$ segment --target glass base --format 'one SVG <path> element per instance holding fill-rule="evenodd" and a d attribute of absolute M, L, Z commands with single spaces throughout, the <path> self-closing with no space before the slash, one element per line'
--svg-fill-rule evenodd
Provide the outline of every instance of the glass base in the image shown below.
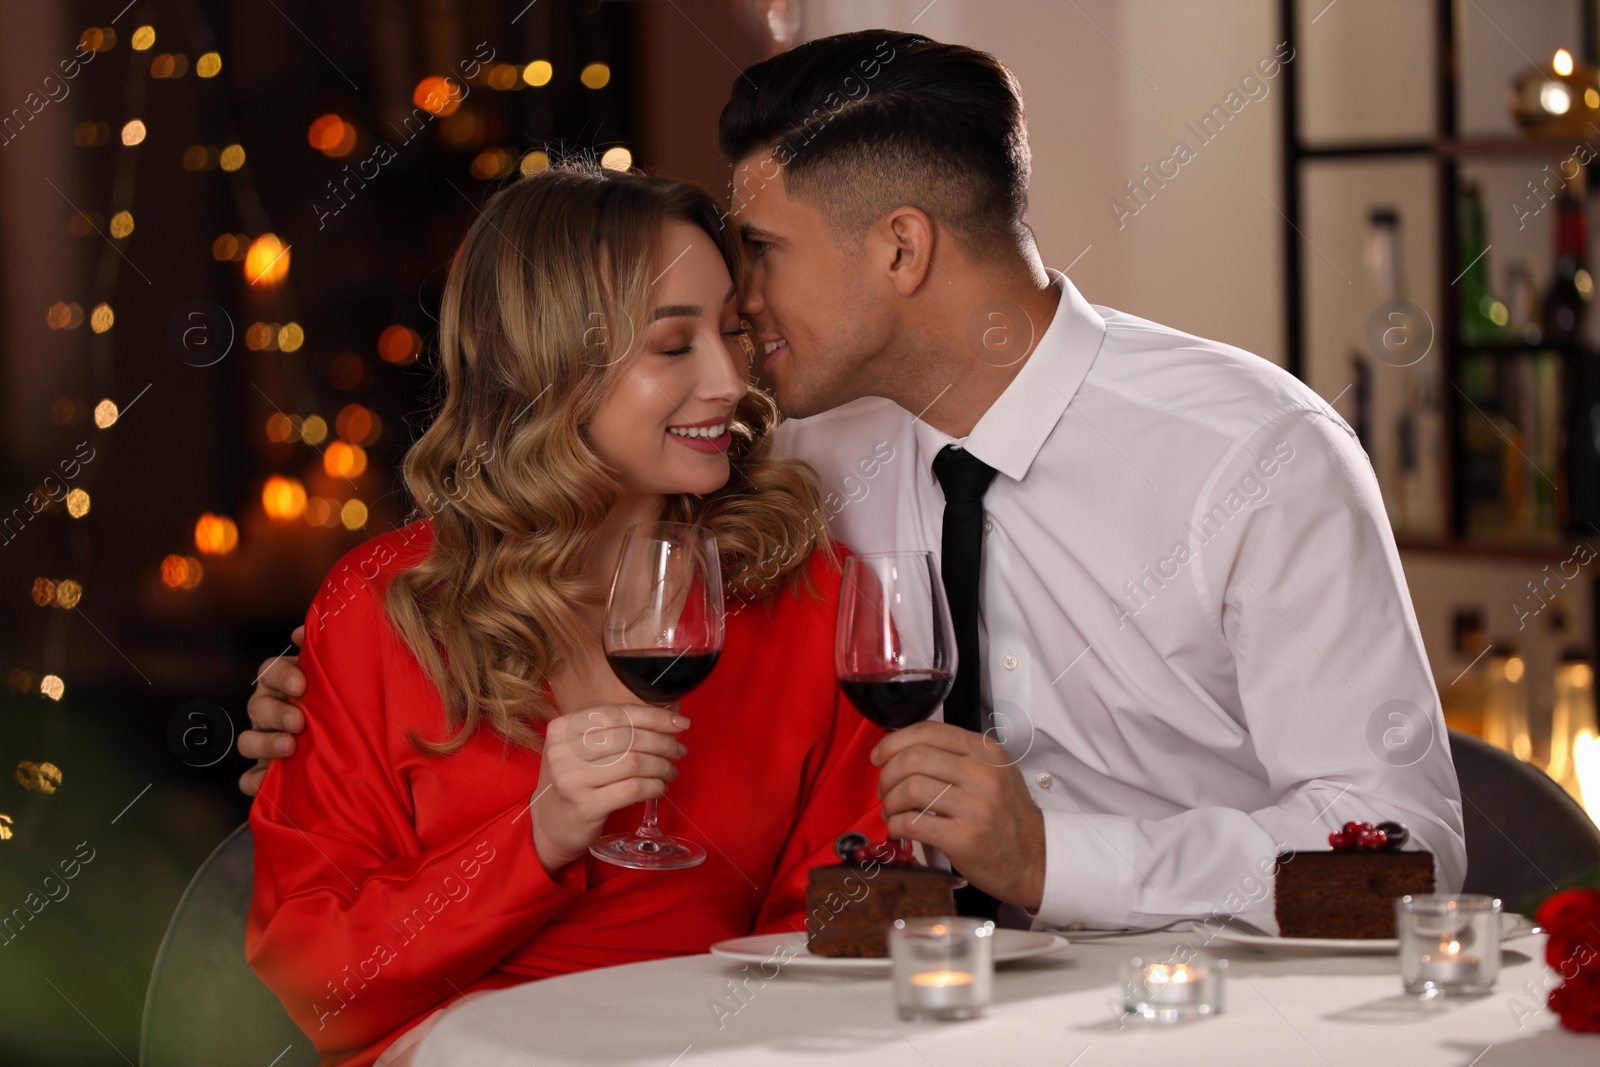
<path fill-rule="evenodd" d="M 650 838 L 631 834 L 607 836 L 597 839 L 590 847 L 590 854 L 606 862 L 633 869 L 660 870 L 684 869 L 700 865 L 706 858 L 707 854 L 704 849 L 692 841 L 666 836 Z"/>
<path fill-rule="evenodd" d="M 964 1021 L 985 1018 L 990 1015 L 989 1006 L 937 1007 L 928 1007 L 905 1005 L 900 1005 L 898 1009 L 899 1018 L 906 1021 L 935 1022 Z"/>

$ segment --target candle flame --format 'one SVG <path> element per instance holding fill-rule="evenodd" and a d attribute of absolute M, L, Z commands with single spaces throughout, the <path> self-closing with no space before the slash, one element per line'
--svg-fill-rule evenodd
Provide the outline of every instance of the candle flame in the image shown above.
<path fill-rule="evenodd" d="M 967 972 L 948 971 L 927 972 L 915 974 L 911 977 L 911 983 L 917 986 L 943 988 L 968 985 L 972 984 L 974 979 L 972 974 Z"/>

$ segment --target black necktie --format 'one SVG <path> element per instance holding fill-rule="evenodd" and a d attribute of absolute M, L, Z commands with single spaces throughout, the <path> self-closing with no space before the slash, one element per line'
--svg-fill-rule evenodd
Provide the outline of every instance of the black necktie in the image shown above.
<path fill-rule="evenodd" d="M 976 457 L 954 446 L 943 447 L 931 465 L 946 497 L 942 528 L 941 574 L 952 619 L 958 651 L 958 669 L 952 689 L 944 704 L 944 721 L 977 732 L 982 732 L 980 704 L 982 666 L 978 625 L 984 515 L 982 497 L 998 472 Z M 959 914 L 995 919 L 999 902 L 969 884 L 955 892 Z"/>

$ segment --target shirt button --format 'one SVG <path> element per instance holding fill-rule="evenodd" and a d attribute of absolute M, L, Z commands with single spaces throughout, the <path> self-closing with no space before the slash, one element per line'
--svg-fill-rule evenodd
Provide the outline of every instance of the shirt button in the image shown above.
<path fill-rule="evenodd" d="M 993 527 L 993 523 L 991 519 L 985 518 L 982 528 L 983 535 L 986 537 L 991 534 Z"/>
<path fill-rule="evenodd" d="M 1053 783 L 1053 779 L 1051 774 L 1047 772 L 1040 772 L 1036 777 L 1036 781 L 1039 787 L 1046 790 L 1050 789 Z"/>
<path fill-rule="evenodd" d="M 1014 670 L 1018 665 L 1018 660 L 1016 656 L 1011 654 L 1006 654 L 1002 660 L 1003 667 L 1007 670 Z"/>

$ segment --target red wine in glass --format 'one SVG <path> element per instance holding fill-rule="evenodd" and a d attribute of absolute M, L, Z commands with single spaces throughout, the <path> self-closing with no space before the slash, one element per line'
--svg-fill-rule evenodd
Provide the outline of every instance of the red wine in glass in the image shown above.
<path fill-rule="evenodd" d="M 862 716 L 889 731 L 927 719 L 940 706 L 952 687 L 957 667 L 957 651 L 940 571 L 930 551 L 858 555 L 845 560 L 836 631 L 835 657 L 841 690 Z"/>
<path fill-rule="evenodd" d="M 642 701 L 672 708 L 710 675 L 722 651 L 725 617 L 720 562 L 713 533 L 689 524 L 661 522 L 635 525 L 626 534 L 608 604 L 603 643 L 609 664 L 622 683 Z M 665 834 L 659 829 L 657 800 L 646 800 L 644 818 L 635 833 L 603 836 L 590 845 L 590 853 L 605 862 L 636 869 L 664 870 L 691 867 L 704 861 L 707 852 L 695 842 Z"/>

